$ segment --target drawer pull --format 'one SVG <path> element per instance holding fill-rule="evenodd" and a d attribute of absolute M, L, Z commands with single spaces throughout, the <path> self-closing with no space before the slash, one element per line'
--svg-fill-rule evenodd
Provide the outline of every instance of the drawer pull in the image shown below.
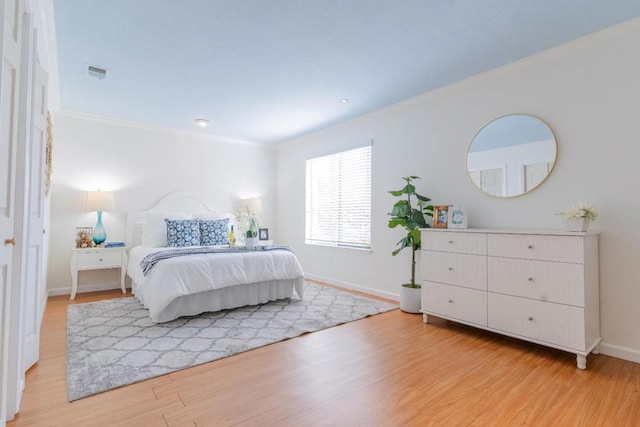
<path fill-rule="evenodd" d="M 448 302 L 451 304 L 454 302 L 451 298 Z"/>
<path fill-rule="evenodd" d="M 451 240 L 448 241 L 449 244 L 453 244 L 454 242 Z"/>
<path fill-rule="evenodd" d="M 528 245 L 528 249 L 532 249 L 535 247 L 532 245 Z"/>
<path fill-rule="evenodd" d="M 99 262 L 102 262 L 103 260 L 103 258 L 99 258 Z"/>
<path fill-rule="evenodd" d="M 533 277 L 529 277 L 527 280 L 530 282 L 531 282 L 535 279 Z"/>
<path fill-rule="evenodd" d="M 535 319 L 531 316 L 529 316 L 528 319 L 528 321 L 532 321 Z"/>
<path fill-rule="evenodd" d="M 449 271 L 453 271 L 453 267 L 449 267 L 448 270 Z"/>

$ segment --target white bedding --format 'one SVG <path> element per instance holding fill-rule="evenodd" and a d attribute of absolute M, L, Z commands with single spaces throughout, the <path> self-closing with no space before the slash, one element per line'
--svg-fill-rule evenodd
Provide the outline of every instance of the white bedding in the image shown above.
<path fill-rule="evenodd" d="M 293 253 L 286 250 L 260 251 L 250 251 L 239 253 L 223 253 L 188 255 L 161 260 L 145 277 L 139 264 L 145 256 L 153 252 L 174 249 L 142 246 L 136 246 L 130 250 L 127 274 L 132 278 L 132 292 L 149 311 L 151 321 L 162 322 L 178 316 L 174 314 L 169 315 L 164 312 L 173 302 L 183 297 L 199 294 L 204 295 L 208 292 L 242 285 L 253 284 L 274 284 L 281 280 L 294 285 L 298 296 L 302 298 L 302 289 L 304 273 L 297 259 Z M 180 315 L 197 314 L 191 312 Z M 220 308 L 215 306 L 211 310 Z"/>

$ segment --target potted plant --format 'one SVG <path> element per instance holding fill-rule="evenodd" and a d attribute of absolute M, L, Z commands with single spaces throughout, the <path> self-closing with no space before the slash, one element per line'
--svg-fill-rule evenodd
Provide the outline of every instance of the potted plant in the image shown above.
<path fill-rule="evenodd" d="M 587 232 L 590 221 L 594 221 L 598 217 L 598 213 L 594 207 L 590 204 L 581 202 L 579 204 L 570 206 L 567 210 L 559 213 L 565 217 L 565 228 L 567 231 L 578 232 Z"/>
<path fill-rule="evenodd" d="M 254 249 L 257 245 L 258 226 L 255 217 L 251 216 L 249 220 L 249 227 L 245 233 L 245 245 L 247 249 Z"/>
<path fill-rule="evenodd" d="M 403 189 L 395 191 L 389 191 L 390 195 L 402 198 L 394 204 L 388 224 L 389 228 L 403 227 L 407 234 L 397 243 L 398 248 L 391 253 L 395 256 L 406 247 L 411 248 L 411 279 L 409 283 L 402 284 L 400 295 L 400 307 L 404 312 L 419 313 L 421 306 L 420 293 L 421 285 L 415 281 L 416 251 L 421 250 L 421 228 L 430 228 L 425 219 L 426 215 L 432 218 L 434 206 L 428 204 L 430 199 L 417 193 L 415 187 L 412 182 L 420 178 L 416 176 L 403 177 L 406 183 Z"/>
<path fill-rule="evenodd" d="M 245 248 L 252 249 L 257 246 L 258 242 L 257 235 L 258 237 L 259 223 L 258 217 L 255 214 L 251 212 L 247 206 L 243 206 L 236 214 L 236 227 L 239 234 L 244 240 Z"/>

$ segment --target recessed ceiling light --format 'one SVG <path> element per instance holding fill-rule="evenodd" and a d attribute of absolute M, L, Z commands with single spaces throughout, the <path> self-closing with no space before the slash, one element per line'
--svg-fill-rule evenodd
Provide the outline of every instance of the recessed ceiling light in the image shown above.
<path fill-rule="evenodd" d="M 101 80 L 106 78 L 107 72 L 108 71 L 104 68 L 86 64 L 86 70 L 88 75 L 90 76 Z"/>
<path fill-rule="evenodd" d="M 196 118 L 195 121 L 200 127 L 204 127 L 208 126 L 209 122 L 209 120 L 202 118 Z"/>
<path fill-rule="evenodd" d="M 339 102 L 344 103 L 348 103 L 349 101 L 349 99 L 345 98 L 344 98 Z"/>

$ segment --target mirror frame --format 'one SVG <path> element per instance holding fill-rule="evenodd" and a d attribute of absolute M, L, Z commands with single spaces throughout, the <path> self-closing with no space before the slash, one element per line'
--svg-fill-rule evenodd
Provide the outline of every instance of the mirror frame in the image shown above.
<path fill-rule="evenodd" d="M 465 165 L 468 178 L 476 189 L 489 196 L 502 199 L 507 199 L 522 196 L 530 193 L 540 187 L 549 177 L 553 171 L 558 160 L 559 151 L 557 139 L 551 127 L 544 121 L 538 117 L 528 114 L 519 113 L 517 114 L 509 114 L 498 117 L 485 124 L 484 126 L 477 131 L 468 146 L 465 159 Z M 509 195 L 499 195 L 488 192 L 479 187 L 472 177 L 469 168 L 469 155 L 472 146 L 479 134 L 489 126 L 500 120 L 515 116 L 522 116 L 534 119 L 546 127 L 553 140 L 555 150 L 553 160 L 550 168 L 546 175 L 533 187 L 527 191 L 523 191 L 517 194 Z"/>

